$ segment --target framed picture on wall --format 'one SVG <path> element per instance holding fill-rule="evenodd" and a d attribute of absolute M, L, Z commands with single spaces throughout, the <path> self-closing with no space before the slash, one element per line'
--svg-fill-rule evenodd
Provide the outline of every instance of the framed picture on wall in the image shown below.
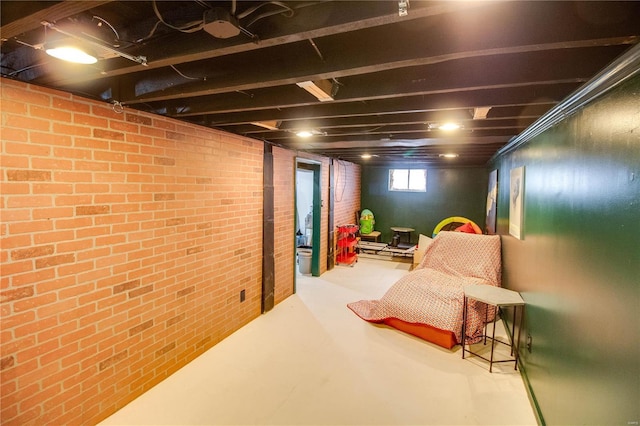
<path fill-rule="evenodd" d="M 496 233 L 497 207 L 498 174 L 498 170 L 495 170 L 490 173 L 489 178 L 487 199 L 486 208 L 485 233 L 492 235 Z"/>
<path fill-rule="evenodd" d="M 519 239 L 523 239 L 522 227 L 523 223 L 523 210 L 524 206 L 523 202 L 524 198 L 524 166 L 516 168 L 510 170 L 510 188 L 509 201 L 510 205 L 509 210 L 509 233 L 513 236 Z"/>

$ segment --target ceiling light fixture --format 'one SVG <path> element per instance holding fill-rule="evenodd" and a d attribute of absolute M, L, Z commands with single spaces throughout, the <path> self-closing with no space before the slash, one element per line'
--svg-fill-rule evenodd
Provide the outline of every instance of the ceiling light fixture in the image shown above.
<path fill-rule="evenodd" d="M 333 95 L 333 83 L 328 80 L 318 80 L 316 81 L 305 81 L 297 83 L 296 84 L 317 98 L 320 102 L 332 101 L 334 100 Z"/>
<path fill-rule="evenodd" d="M 462 125 L 452 122 L 445 122 L 443 123 L 428 123 L 428 130 L 437 130 L 450 131 L 457 130 L 462 128 Z"/>
<path fill-rule="evenodd" d="M 306 129 L 298 131 L 297 130 L 296 134 L 298 137 L 307 138 L 312 136 L 321 135 L 326 135 L 326 133 L 315 129 Z"/>
<path fill-rule="evenodd" d="M 83 45 L 87 45 L 108 53 L 113 54 L 140 64 L 147 67 L 147 58 L 144 56 L 133 56 L 123 52 L 121 52 L 109 46 L 99 42 L 70 33 L 58 27 L 54 24 L 43 20 L 41 23 L 45 28 L 54 30 L 57 32 L 67 36 Z M 48 54 L 53 55 L 45 48 Z M 70 60 L 63 57 L 62 60 Z M 86 50 L 83 46 L 82 51 Z M 88 62 L 92 64 L 96 62 Z M 97 60 L 97 56 L 94 56 Z M 86 63 L 85 61 L 80 63 Z"/>
<path fill-rule="evenodd" d="M 76 43 L 73 41 L 65 41 L 67 42 L 45 45 L 44 49 L 47 54 L 53 57 L 69 62 L 81 64 L 95 64 L 98 60 L 97 56 L 92 52 Z"/>
<path fill-rule="evenodd" d="M 370 154 L 362 154 L 361 157 L 363 159 L 368 159 L 372 158 L 372 155 Z"/>
<path fill-rule="evenodd" d="M 312 131 L 308 130 L 303 130 L 298 132 L 295 134 L 299 137 L 306 138 L 313 136 L 314 133 Z"/>
<path fill-rule="evenodd" d="M 461 128 L 461 126 L 459 124 L 451 122 L 446 122 L 448 123 L 441 124 L 438 128 L 441 130 L 447 131 L 451 131 L 456 130 Z"/>
<path fill-rule="evenodd" d="M 453 153 L 446 153 L 444 154 L 439 154 L 439 157 L 446 158 L 456 158 L 460 155 Z"/>

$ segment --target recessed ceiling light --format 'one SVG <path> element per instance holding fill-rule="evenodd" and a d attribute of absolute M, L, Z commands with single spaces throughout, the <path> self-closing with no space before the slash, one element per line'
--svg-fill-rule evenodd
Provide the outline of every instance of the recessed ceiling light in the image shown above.
<path fill-rule="evenodd" d="M 314 134 L 312 132 L 307 130 L 303 130 L 296 133 L 297 136 L 305 138 L 310 137 Z"/>
<path fill-rule="evenodd" d="M 440 130 L 449 131 L 460 129 L 461 126 L 459 124 L 451 122 L 447 122 L 442 124 L 438 127 Z"/>
<path fill-rule="evenodd" d="M 446 153 L 444 154 L 439 154 L 439 157 L 450 158 L 456 158 L 460 155 L 453 153 Z"/>
<path fill-rule="evenodd" d="M 459 124 L 454 122 L 429 122 L 431 123 L 427 123 L 428 130 L 436 130 L 451 131 L 455 130 L 463 128 L 461 127 L 463 126 Z"/>
<path fill-rule="evenodd" d="M 305 129 L 296 132 L 296 135 L 303 138 L 307 138 L 313 136 L 321 135 L 326 136 L 326 133 L 315 129 Z"/>
<path fill-rule="evenodd" d="M 368 159 L 372 158 L 372 155 L 370 154 L 362 154 L 361 157 L 363 159 Z"/>

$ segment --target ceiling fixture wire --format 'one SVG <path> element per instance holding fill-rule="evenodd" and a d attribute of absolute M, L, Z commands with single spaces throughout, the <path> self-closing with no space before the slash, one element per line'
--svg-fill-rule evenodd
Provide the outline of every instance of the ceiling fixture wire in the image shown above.
<path fill-rule="evenodd" d="M 206 76 L 204 77 L 191 77 L 186 75 L 177 69 L 174 65 L 170 65 L 171 68 L 182 77 L 186 79 L 193 80 L 199 80 L 206 81 Z"/>
<path fill-rule="evenodd" d="M 325 62 L 325 60 L 321 52 L 316 44 L 312 38 L 309 38 L 308 40 L 323 63 Z"/>
<path fill-rule="evenodd" d="M 185 25 L 180 27 L 172 25 L 166 22 L 162 16 L 157 6 L 157 1 L 153 0 L 152 5 L 154 12 L 159 20 L 166 26 L 172 29 L 180 31 L 186 33 L 192 33 L 196 32 L 200 30 L 204 27 L 205 23 L 204 16 L 203 12 L 203 18 L 199 21 L 191 22 Z"/>
<path fill-rule="evenodd" d="M 93 18 L 105 24 L 112 30 L 116 37 L 116 41 L 120 41 L 120 37 L 116 29 L 107 21 L 99 16 L 95 15 L 93 15 Z M 100 22 L 97 26 L 101 26 Z"/>

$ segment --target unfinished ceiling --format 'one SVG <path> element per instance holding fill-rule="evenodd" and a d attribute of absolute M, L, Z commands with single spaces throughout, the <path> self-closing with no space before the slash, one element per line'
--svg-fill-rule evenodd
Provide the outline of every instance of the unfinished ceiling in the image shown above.
<path fill-rule="evenodd" d="M 1 1 L 2 76 L 110 102 L 117 108 L 138 109 L 263 140 L 273 144 L 364 164 L 417 163 L 467 166 L 484 165 L 498 149 L 640 40 L 640 2 L 562 2 L 550 1 L 480 2 L 444 1 L 203 1 Z M 67 38 L 91 47 L 99 61 L 89 65 L 71 64 L 45 54 L 45 47 Z M 457 122 L 459 130 L 443 130 L 439 126 L 447 122 Z M 311 135 L 303 139 L 296 133 L 307 129 Z M 458 154 L 457 158 L 442 158 L 447 153 Z"/>

